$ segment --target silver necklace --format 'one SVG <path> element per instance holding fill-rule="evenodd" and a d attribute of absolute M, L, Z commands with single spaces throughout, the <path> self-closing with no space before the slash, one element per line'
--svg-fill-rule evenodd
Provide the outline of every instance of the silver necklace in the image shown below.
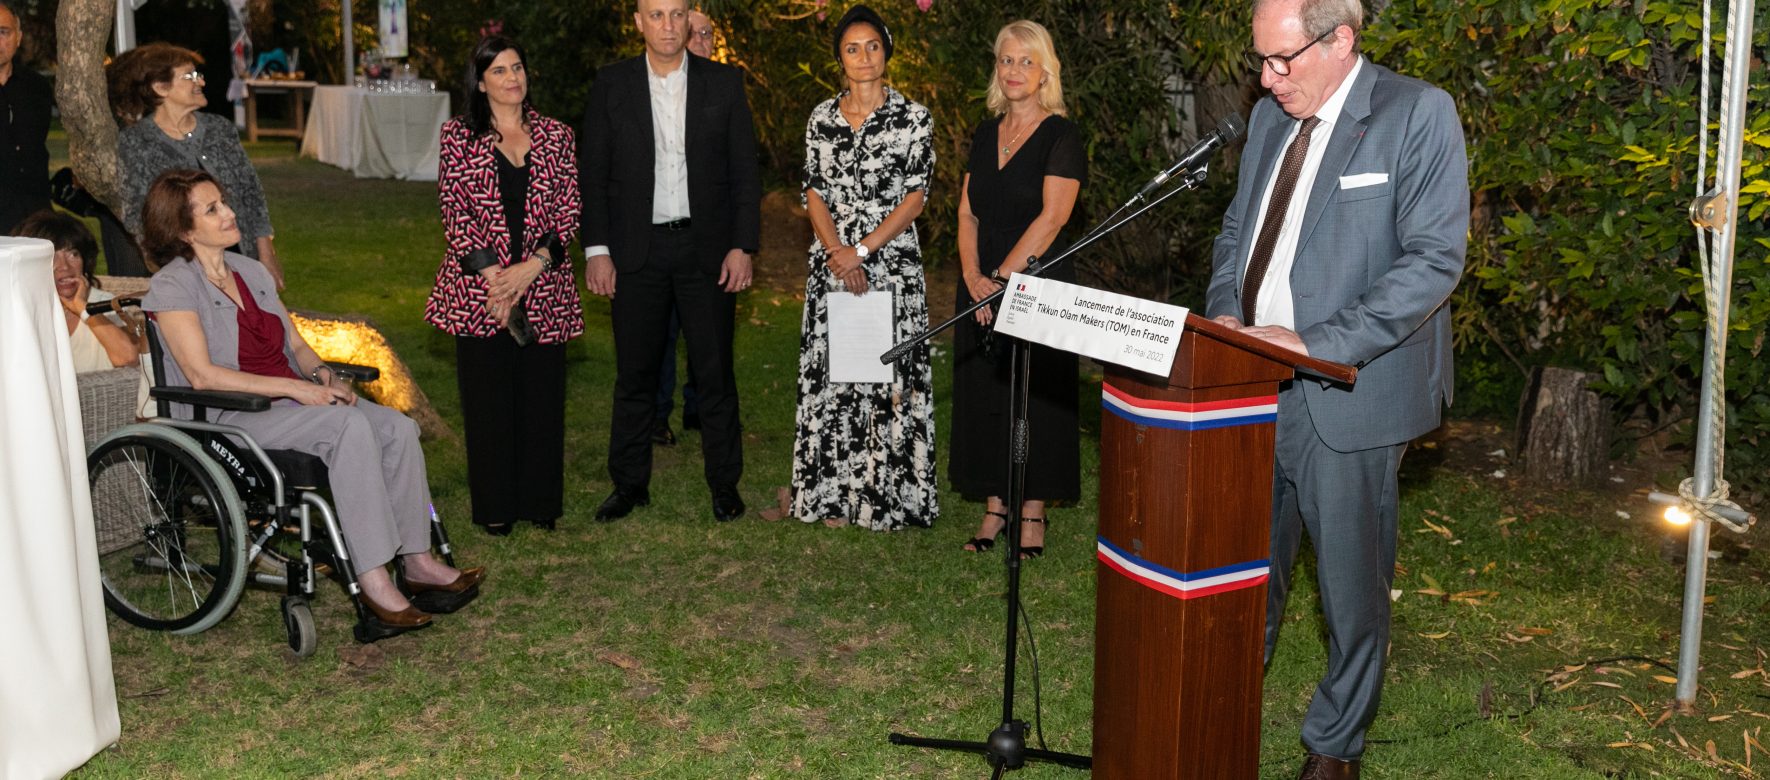
<path fill-rule="evenodd" d="M 1032 122 L 1021 128 L 1019 132 L 1005 144 L 1000 148 L 1001 156 L 1005 158 L 1011 155 L 1012 148 L 1030 128 L 1037 126 L 1041 122 Z"/>

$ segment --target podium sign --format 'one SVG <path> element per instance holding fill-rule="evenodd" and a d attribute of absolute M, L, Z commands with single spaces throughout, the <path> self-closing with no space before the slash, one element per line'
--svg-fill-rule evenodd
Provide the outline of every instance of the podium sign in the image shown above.
<path fill-rule="evenodd" d="M 1187 309 L 1083 286 L 1018 274 L 1011 275 L 995 328 L 997 332 L 1103 361 L 1161 375 L 1167 374 L 1181 340 Z"/>
<path fill-rule="evenodd" d="M 1170 370 L 1156 374 L 1109 366 L 1102 389 L 1093 777 L 1150 780 L 1189 778 L 1246 778 L 1258 776 L 1263 670 L 1263 642 L 1278 384 L 1299 368 L 1346 383 L 1355 379 L 1355 369 L 1301 356 L 1192 315 Z"/>

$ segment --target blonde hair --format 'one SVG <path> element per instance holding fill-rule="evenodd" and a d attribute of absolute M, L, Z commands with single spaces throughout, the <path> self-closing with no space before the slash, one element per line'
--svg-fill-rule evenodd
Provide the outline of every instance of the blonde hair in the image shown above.
<path fill-rule="evenodd" d="M 1061 83 L 1061 63 L 1056 54 L 1053 39 L 1045 27 L 1031 20 L 1017 20 L 1006 25 L 998 33 L 993 49 L 994 58 L 987 96 L 987 105 L 992 114 L 1001 115 L 1008 110 L 1008 100 L 1001 90 L 998 79 L 1000 58 L 1004 44 L 1012 39 L 1024 45 L 1042 66 L 1043 77 L 1034 97 L 1042 110 L 1061 116 L 1066 115 Z"/>

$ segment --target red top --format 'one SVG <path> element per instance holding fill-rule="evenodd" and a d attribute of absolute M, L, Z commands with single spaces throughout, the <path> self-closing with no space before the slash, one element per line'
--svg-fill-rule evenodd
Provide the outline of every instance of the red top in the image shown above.
<path fill-rule="evenodd" d="M 237 315 L 240 371 L 266 377 L 301 379 L 290 367 L 284 351 L 285 331 L 281 319 L 274 314 L 260 308 L 238 272 L 233 272 L 233 278 L 239 292 L 242 304 Z"/>

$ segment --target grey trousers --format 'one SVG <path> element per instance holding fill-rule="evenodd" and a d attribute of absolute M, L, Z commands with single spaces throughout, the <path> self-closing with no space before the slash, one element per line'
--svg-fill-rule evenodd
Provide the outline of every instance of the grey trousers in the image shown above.
<path fill-rule="evenodd" d="M 1301 389 L 1289 384 L 1280 391 L 1273 496 L 1273 511 L 1265 650 L 1268 662 L 1273 654 L 1303 530 L 1307 530 L 1316 553 L 1321 604 L 1327 626 L 1328 667 L 1308 707 L 1300 735 L 1307 751 L 1342 759 L 1359 759 L 1364 749 L 1364 736 L 1378 709 L 1390 630 L 1390 592 L 1396 556 L 1399 464 L 1407 443 L 1351 452 L 1337 452 L 1328 447 L 1317 434 Z"/>
<path fill-rule="evenodd" d="M 430 549 L 429 510 L 431 499 L 417 424 L 401 412 L 361 399 L 353 406 L 305 406 L 283 398 L 263 412 L 227 412 L 217 416 L 217 422 L 246 429 L 262 448 L 296 450 L 318 456 L 328 467 L 332 500 L 355 571 L 360 574 L 385 565 L 397 554 L 420 553 Z"/>

